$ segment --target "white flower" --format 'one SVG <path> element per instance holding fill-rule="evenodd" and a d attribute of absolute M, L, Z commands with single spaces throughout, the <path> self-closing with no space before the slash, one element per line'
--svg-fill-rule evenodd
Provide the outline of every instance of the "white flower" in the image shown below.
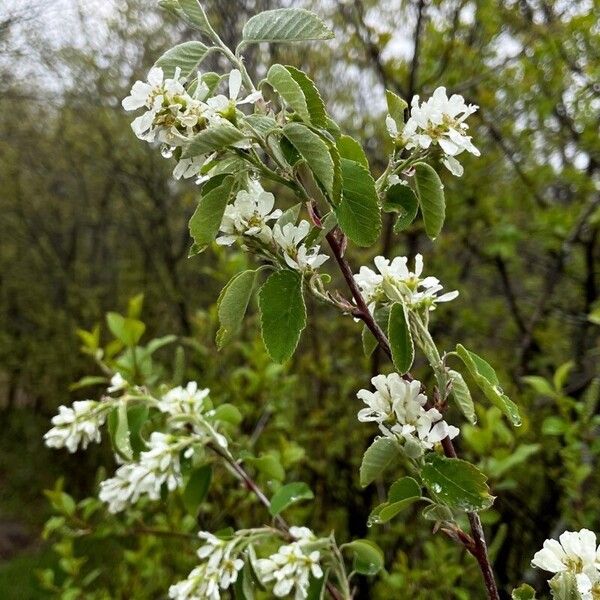
<path fill-rule="evenodd" d="M 443 420 L 440 412 L 436 408 L 424 409 L 428 399 L 421 392 L 421 382 L 414 380 L 410 382 L 403 379 L 396 373 L 388 375 L 379 375 L 370 380 L 377 391 L 361 390 L 357 393 L 357 397 L 367 404 L 367 408 L 361 409 L 358 414 L 358 420 L 362 422 L 376 422 L 384 435 L 388 437 L 397 439 L 401 442 L 416 442 L 423 449 L 431 450 L 436 443 L 448 436 L 451 440 L 459 434 L 458 428 L 449 425 Z"/>
<path fill-rule="evenodd" d="M 184 387 L 178 386 L 168 391 L 158 402 L 158 407 L 163 413 L 167 413 L 174 416 L 181 415 L 194 415 L 203 412 L 204 401 L 210 393 L 210 389 L 198 389 L 198 385 L 196 381 L 191 381 Z"/>
<path fill-rule="evenodd" d="M 111 377 L 109 388 L 108 386 L 107 391 L 110 394 L 120 391 L 124 389 L 128 386 L 128 382 L 122 377 L 122 375 L 118 372 Z"/>
<path fill-rule="evenodd" d="M 205 159 L 203 155 L 194 157 L 179 159 L 173 171 L 173 177 L 178 180 L 182 178 L 187 179 L 199 175 L 200 169 L 204 165 Z"/>
<path fill-rule="evenodd" d="M 53 427 L 43 436 L 47 447 L 58 448 L 66 447 L 70 453 L 74 453 L 80 445 L 85 450 L 90 442 L 100 442 L 101 438 L 100 427 L 105 423 L 106 413 L 110 405 L 90 400 L 74 401 L 71 407 L 60 406 L 58 414 L 52 418 Z"/>
<path fill-rule="evenodd" d="M 230 72 L 229 79 L 229 98 L 221 94 L 207 100 L 208 106 L 214 110 L 221 113 L 225 113 L 239 105 L 248 104 L 253 104 L 263 97 L 260 91 L 253 92 L 243 99 L 238 99 L 242 84 L 242 77 L 239 70 L 234 69 Z"/>
<path fill-rule="evenodd" d="M 390 261 L 382 256 L 375 257 L 374 261 L 378 273 L 367 267 L 363 266 L 354 277 L 370 310 L 373 311 L 377 303 L 388 299 L 393 302 L 401 302 L 410 308 L 427 308 L 434 311 L 436 303 L 451 301 L 458 296 L 458 290 L 439 295 L 438 294 L 443 288 L 438 279 L 434 277 L 421 278 L 423 267 L 423 258 L 421 254 L 417 254 L 415 258 L 415 267 L 413 272 L 408 269 L 408 257 L 397 257 Z"/>
<path fill-rule="evenodd" d="M 240 235 L 255 237 L 265 244 L 271 243 L 272 232 L 267 222 L 279 218 L 281 210 L 273 210 L 275 200 L 274 195 L 264 190 L 258 181 L 251 181 L 248 190 L 243 190 L 237 193 L 235 201 L 226 207 L 220 229 L 225 235 L 218 237 L 216 241 L 221 245 L 232 245 Z"/>
<path fill-rule="evenodd" d="M 148 443 L 148 450 L 140 454 L 139 461 L 134 463 L 127 463 L 118 468 L 114 477 L 101 482 L 99 498 L 108 504 L 109 512 L 116 513 L 122 511 L 129 505 L 134 504 L 141 496 L 146 495 L 152 500 L 159 500 L 163 484 L 171 491 L 181 486 L 183 482 L 181 474 L 179 455 L 187 443 L 173 436 L 159 432 L 153 432 Z"/>
<path fill-rule="evenodd" d="M 471 143 L 471 137 L 466 134 L 468 126 L 465 122 L 467 117 L 477 111 L 478 107 L 474 105 L 467 105 L 462 96 L 455 94 L 448 98 L 445 87 L 438 87 L 429 100 L 419 104 L 419 95 L 412 98 L 410 117 L 400 135 L 394 121 L 390 118 L 385 120 L 389 131 L 393 138 L 400 137 L 407 149 L 428 149 L 433 144 L 439 145 L 445 155 L 442 161 L 451 172 L 458 176 L 462 175 L 463 170 L 461 165 L 454 157 L 466 150 L 476 156 L 480 156 L 480 151 Z"/>
<path fill-rule="evenodd" d="M 329 257 L 323 254 L 319 254 L 320 246 L 314 246 L 309 249 L 302 242 L 308 234 L 310 229 L 310 224 L 305 220 L 303 220 L 297 225 L 289 223 L 282 227 L 276 224 L 273 229 L 273 238 L 276 243 L 282 250 L 284 259 L 288 266 L 295 270 L 304 271 L 316 269 L 322 265 Z"/>
<path fill-rule="evenodd" d="M 276 553 L 267 558 L 256 561 L 256 566 L 259 576 L 264 583 L 274 582 L 273 593 L 276 597 L 285 597 L 295 589 L 295 600 L 303 600 L 307 598 L 310 574 L 319 579 L 324 575 L 319 562 L 321 554 L 317 551 L 305 553 L 301 542 L 297 541 L 280 547 Z"/>
<path fill-rule="evenodd" d="M 205 542 L 196 553 L 201 560 L 209 559 L 206 562 L 197 567 L 189 574 L 187 579 L 170 587 L 169 592 L 169 597 L 178 600 L 203 600 L 207 598 L 220 600 L 220 589 L 227 590 L 237 579 L 239 571 L 243 568 L 244 562 L 239 556 L 235 548 L 237 540 L 227 541 L 221 539 L 208 532 L 199 532 L 199 536 Z"/>

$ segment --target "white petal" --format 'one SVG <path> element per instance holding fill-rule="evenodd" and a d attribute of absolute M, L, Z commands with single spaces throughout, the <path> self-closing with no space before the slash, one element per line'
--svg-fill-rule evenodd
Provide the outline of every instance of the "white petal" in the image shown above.
<path fill-rule="evenodd" d="M 231 100 L 236 100 L 239 94 L 241 87 L 242 79 L 240 71 L 238 69 L 234 69 L 230 72 L 229 81 L 229 96 Z"/>

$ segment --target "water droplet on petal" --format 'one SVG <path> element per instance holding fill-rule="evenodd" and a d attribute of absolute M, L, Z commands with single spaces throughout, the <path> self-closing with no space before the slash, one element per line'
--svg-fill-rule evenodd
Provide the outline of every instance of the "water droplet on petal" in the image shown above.
<path fill-rule="evenodd" d="M 168 159 L 172 157 L 173 156 L 174 148 L 168 145 L 166 145 L 161 148 L 161 154 L 164 158 Z"/>

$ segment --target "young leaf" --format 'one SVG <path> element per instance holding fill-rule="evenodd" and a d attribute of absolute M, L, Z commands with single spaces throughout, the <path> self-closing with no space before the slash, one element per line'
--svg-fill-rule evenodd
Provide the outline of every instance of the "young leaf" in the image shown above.
<path fill-rule="evenodd" d="M 582 600 L 582 597 L 579 593 L 575 574 L 571 572 L 563 572 L 555 575 L 549 582 L 551 589 L 553 600 Z"/>
<path fill-rule="evenodd" d="M 191 472 L 183 493 L 183 501 L 185 506 L 189 513 L 195 516 L 198 512 L 199 507 L 204 500 L 208 492 L 212 477 L 212 467 L 209 465 L 202 465 Z"/>
<path fill-rule="evenodd" d="M 334 37 L 333 33 L 318 16 L 311 12 L 300 8 L 283 8 L 262 12 L 250 18 L 243 28 L 242 35 L 244 43 L 273 42 L 291 42 L 311 40 L 325 40 Z"/>
<path fill-rule="evenodd" d="M 198 0 L 178 0 L 180 8 L 183 12 L 185 20 L 194 27 L 206 33 L 210 31 L 211 28 L 206 15 Z"/>
<path fill-rule="evenodd" d="M 184 148 L 181 158 L 188 158 L 197 156 L 215 151 L 221 150 L 245 139 L 247 136 L 231 124 L 222 123 L 203 130 L 191 139 L 191 140 Z"/>
<path fill-rule="evenodd" d="M 243 418 L 242 414 L 238 408 L 234 405 L 229 403 L 224 403 L 215 408 L 213 414 L 215 420 L 218 421 L 236 426 L 242 422 Z"/>
<path fill-rule="evenodd" d="M 343 545 L 341 549 L 346 550 L 350 550 L 354 556 L 353 570 L 364 575 L 374 575 L 382 569 L 384 565 L 384 556 L 382 550 L 372 541 L 365 539 L 358 539 Z"/>
<path fill-rule="evenodd" d="M 421 498 L 421 489 L 417 481 L 410 477 L 405 477 L 396 481 L 390 488 L 387 502 L 380 505 L 373 510 L 369 517 L 368 524 L 381 524 L 389 521 L 400 512 Z"/>
<path fill-rule="evenodd" d="M 447 458 L 433 453 L 426 457 L 427 461 L 423 467 L 421 475 L 425 484 L 433 496 L 452 508 L 467 511 L 477 511 L 489 508 L 493 503 L 494 497 L 490 495 L 485 475 L 469 462 L 454 458 Z"/>
<path fill-rule="evenodd" d="M 127 410 L 127 418 L 130 444 L 134 454 L 137 455 L 146 449 L 146 445 L 141 435 L 141 430 L 148 417 L 149 411 L 148 405 L 141 405 L 133 406 Z"/>
<path fill-rule="evenodd" d="M 484 392 L 485 396 L 509 418 L 514 426 L 521 426 L 521 419 L 517 405 L 513 402 L 504 394 L 494 369 L 484 360 L 474 353 L 469 351 L 459 343 L 456 348 L 457 353 L 469 371 L 479 388 Z"/>
<path fill-rule="evenodd" d="M 423 217 L 426 234 L 433 240 L 440 234 L 445 218 L 445 201 L 442 183 L 435 170 L 429 165 L 422 162 L 414 164 L 415 172 L 415 182 L 416 190 Z"/>
<path fill-rule="evenodd" d="M 313 81 L 303 72 L 290 65 L 285 67 L 294 80 L 300 87 L 305 98 L 311 124 L 316 127 L 325 129 L 328 125 L 328 117 L 325 106 L 320 94 Z"/>
<path fill-rule="evenodd" d="M 144 333 L 146 327 L 144 323 L 136 319 L 128 318 L 114 312 L 109 312 L 106 316 L 108 326 L 112 334 L 126 346 L 131 347 L 136 345 Z"/>
<path fill-rule="evenodd" d="M 232 191 L 234 183 L 234 178 L 229 175 L 215 177 L 215 185 L 205 188 L 205 192 L 200 199 L 199 204 L 189 222 L 189 227 L 190 233 L 196 245 L 202 250 L 213 240 L 218 232 L 226 206 Z M 211 184 L 212 180 L 205 185 Z"/>
<path fill-rule="evenodd" d="M 463 415 L 473 424 L 477 423 L 477 419 L 473 401 L 468 387 L 462 376 L 459 372 L 453 370 L 449 370 L 448 373 L 452 382 L 452 395 Z"/>
<path fill-rule="evenodd" d="M 129 427 L 127 413 L 127 407 L 125 403 L 122 403 L 110 412 L 108 416 L 107 426 L 114 450 L 118 454 L 123 458 L 127 460 L 131 460 L 133 455 L 133 451 L 131 447 L 129 435 Z"/>
<path fill-rule="evenodd" d="M 218 348 L 220 349 L 232 339 L 238 332 L 246 312 L 256 281 L 257 271 L 253 270 L 247 270 L 233 277 L 223 290 L 219 298 L 218 305 L 218 314 L 220 325 L 216 338 Z"/>
<path fill-rule="evenodd" d="M 175 46 L 163 54 L 156 62 L 154 66 L 162 68 L 164 73 L 165 78 L 172 78 L 178 66 L 181 70 L 181 76 L 187 79 L 192 75 L 196 75 L 198 66 L 209 53 L 209 47 L 198 41 L 189 41 Z"/>
<path fill-rule="evenodd" d="M 320 137 L 303 124 L 297 123 L 289 123 L 284 128 L 284 133 L 287 138 L 304 159 L 317 180 L 333 202 L 335 201 L 334 186 L 334 176 L 335 166 L 334 161 L 327 145 Z"/>
<path fill-rule="evenodd" d="M 440 504 L 433 504 L 426 507 L 422 512 L 422 516 L 426 519 L 432 521 L 454 521 L 454 516 L 451 510 L 447 506 Z"/>
<path fill-rule="evenodd" d="M 358 245 L 365 247 L 372 245 L 378 238 L 381 228 L 381 219 L 375 183 L 369 171 L 362 165 L 354 161 L 341 158 L 341 168 L 343 188 L 343 195 L 341 201 L 335 210 L 339 225 L 348 238 Z"/>
<path fill-rule="evenodd" d="M 365 487 L 379 476 L 386 467 L 395 459 L 399 457 L 400 453 L 399 445 L 395 440 L 385 437 L 380 437 L 375 439 L 371 446 L 367 449 L 363 457 L 360 469 L 360 486 Z"/>
<path fill-rule="evenodd" d="M 341 135 L 336 142 L 336 144 L 340 157 L 357 162 L 370 171 L 370 167 L 365 153 L 359 142 L 347 135 Z"/>
<path fill-rule="evenodd" d="M 300 85 L 294 78 L 287 68 L 279 64 L 273 64 L 269 70 L 267 76 L 267 81 L 278 93 L 282 97 L 286 104 L 298 114 L 302 120 L 308 123 L 310 122 L 310 116 L 305 96 Z"/>
<path fill-rule="evenodd" d="M 407 102 L 399 96 L 390 90 L 386 90 L 386 100 L 389 114 L 396 123 L 400 132 L 402 130 L 404 123 L 404 113 L 408 106 Z"/>
<path fill-rule="evenodd" d="M 289 270 L 281 270 L 272 274 L 261 288 L 259 295 L 259 304 L 261 315 L 262 336 L 268 353 L 274 361 L 282 363 L 289 359 L 293 355 L 306 322 L 306 312 L 302 288 L 302 278 L 297 272 Z"/>
<path fill-rule="evenodd" d="M 512 591 L 511 598 L 513 600 L 536 600 L 536 593 L 534 589 L 527 584 L 523 584 L 517 588 Z"/>
<path fill-rule="evenodd" d="M 296 223 L 302 207 L 302 203 L 297 203 L 288 209 L 277 219 L 276 224 L 283 228 L 287 224 L 292 223 Z"/>
<path fill-rule="evenodd" d="M 293 504 L 303 500 L 309 500 L 314 498 L 314 495 L 306 483 L 300 482 L 294 482 L 286 485 L 280 488 L 271 498 L 269 511 L 272 516 L 276 516 Z"/>
<path fill-rule="evenodd" d="M 401 374 L 407 373 L 411 368 L 414 358 L 414 346 L 411 334 L 405 307 L 399 303 L 394 303 L 391 308 L 389 317 L 388 328 L 388 334 L 392 355 L 392 359 L 397 371 Z"/>
<path fill-rule="evenodd" d="M 408 185 L 400 184 L 396 184 L 389 187 L 386 192 L 386 196 L 383 205 L 384 212 L 394 212 L 398 213 L 398 218 L 394 226 L 394 230 L 397 234 L 407 228 L 414 220 L 418 211 L 418 201 L 414 192 Z"/>

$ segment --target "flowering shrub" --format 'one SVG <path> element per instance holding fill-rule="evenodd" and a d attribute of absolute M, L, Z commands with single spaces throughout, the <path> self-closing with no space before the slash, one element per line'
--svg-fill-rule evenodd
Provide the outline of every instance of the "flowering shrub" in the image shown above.
<path fill-rule="evenodd" d="M 217 346 L 222 347 L 238 335 L 250 300 L 257 287 L 262 336 L 269 357 L 280 363 L 290 359 L 307 324 L 305 296 L 309 294 L 363 325 L 362 338 L 367 355 L 378 346 L 390 359 L 394 372 L 371 378 L 375 391 L 361 389 L 356 395 L 367 406 L 358 411 L 358 421 L 376 423 L 380 431 L 364 455 L 359 473 L 361 486 L 368 486 L 392 467 L 403 473 L 388 487 L 387 500 L 372 510 L 368 525 L 385 524 L 410 505 L 425 504 L 422 515 L 472 555 L 480 569 L 487 598 L 499 598 L 479 514 L 494 503 L 484 474 L 474 465 L 458 457 L 452 440 L 461 434 L 459 426 L 445 421 L 448 404 L 455 403 L 469 423 L 475 424 L 475 407 L 467 379 L 516 427 L 522 422 L 517 405 L 504 393 L 492 366 L 462 345 L 441 354 L 430 332 L 430 317 L 438 304 L 456 300 L 458 291 L 445 292 L 435 276 L 423 277 L 423 256 L 417 255 L 411 272 L 408 257 L 375 257 L 376 272 L 363 265 L 355 275 L 344 254 L 349 242 L 368 249 L 381 237 L 382 212 L 395 215 L 394 231 L 399 234 L 420 215 L 432 241 L 442 232 L 446 209 L 443 186 L 436 170 L 441 163 L 456 177 L 464 171 L 456 157 L 465 151 L 478 156 L 465 120 L 478 109 L 440 87 L 423 103 L 415 96 L 410 105 L 389 90 L 386 94 L 389 113 L 386 122 L 393 144 L 386 169 L 376 180 L 360 143 L 342 132 L 329 115 L 316 87 L 306 74 L 292 66 L 272 65 L 263 81 L 255 84 L 244 67 L 242 51 L 247 44 L 329 39 L 333 34 L 315 14 L 299 9 L 268 10 L 249 19 L 235 53 L 222 42 L 196 0 L 166 0 L 163 5 L 198 30 L 205 40 L 182 43 L 160 57 L 144 82 L 136 82 L 122 104 L 127 111 L 140 111 L 131 124 L 139 139 L 160 147 L 164 159 L 174 160 L 173 177 L 194 179 L 201 187 L 199 204 L 189 223 L 192 257 L 212 244 L 241 247 L 256 267 L 235 275 L 219 295 Z M 373 540 L 355 539 L 339 544 L 334 532 L 316 533 L 302 525 L 290 525 L 281 514 L 293 504 L 312 499 L 314 494 L 302 481 L 281 485 L 270 499 L 247 469 L 257 460 L 236 442 L 236 429 L 242 417 L 234 402 L 215 404 L 198 382 L 169 386 L 169 377 L 153 363 L 152 354 L 174 340 L 167 338 L 140 345 L 145 326 L 136 318 L 112 313 L 107 321 L 118 347 L 110 356 L 93 344 L 91 353 L 106 376 L 107 391 L 99 401 L 88 400 L 61 408 L 45 438 L 48 446 L 75 451 L 101 439 L 101 428 L 106 424 L 118 464 L 114 475 L 100 482 L 98 497 L 109 513 L 134 513 L 139 503 L 159 503 L 171 494 L 183 495 L 192 514 L 209 490 L 213 465 L 221 465 L 237 477 L 267 510 L 261 522 L 236 531 L 200 531 L 196 566 L 168 589 L 170 599 L 217 599 L 232 589 L 239 599 L 266 596 L 305 598 L 351 598 L 356 575 L 373 576 L 384 568 L 383 553 Z M 551 542 L 534 559 L 534 565 L 558 574 L 551 583 L 555 598 L 598 598 L 598 560 L 589 531 L 561 536 L 562 548 Z M 229 74 L 201 73 L 200 64 L 212 53 L 222 54 L 232 65 Z M 436 379 L 430 390 L 410 374 L 417 353 L 426 360 Z M 348 292 L 333 289 L 326 265 L 342 275 Z M 288 207 L 269 189 L 292 192 L 298 203 Z M 515 598 L 533 597 L 527 585 L 514 591 Z"/>

